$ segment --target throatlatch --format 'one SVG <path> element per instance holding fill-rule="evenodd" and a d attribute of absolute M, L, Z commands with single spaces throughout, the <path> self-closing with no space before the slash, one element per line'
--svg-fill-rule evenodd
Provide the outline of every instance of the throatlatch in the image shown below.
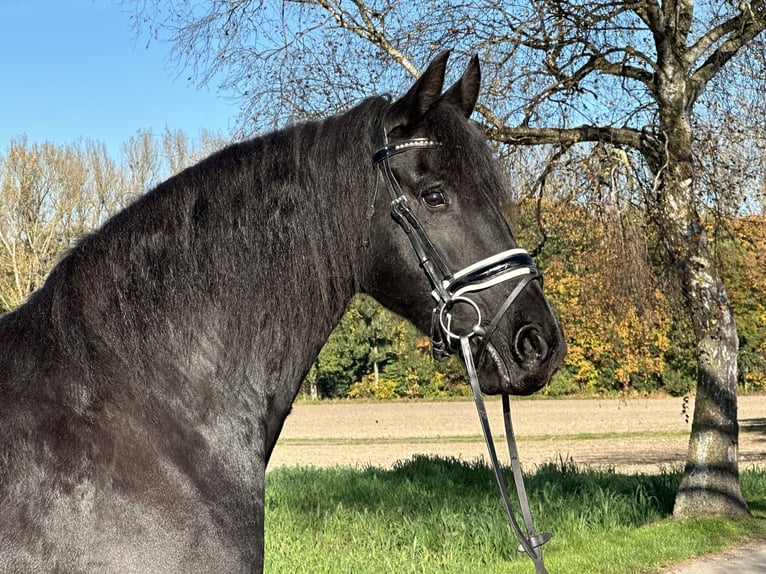
<path fill-rule="evenodd" d="M 389 165 L 389 157 L 413 149 L 435 149 L 441 147 L 441 143 L 428 139 L 412 139 L 396 144 L 386 145 L 374 154 L 373 163 L 380 171 L 392 200 L 390 206 L 392 217 L 407 235 L 431 286 L 436 305 L 432 312 L 431 329 L 432 353 L 436 359 L 441 360 L 457 353 L 465 365 L 493 469 L 507 515 L 520 544 L 518 550 L 526 553 L 534 563 L 537 574 L 548 574 L 543 562 L 541 546 L 552 537 L 549 533 L 536 533 L 528 502 L 511 421 L 510 404 L 507 393 L 502 396 L 504 423 L 514 479 L 526 533 L 522 529 L 514 514 L 492 437 L 486 410 L 479 384 L 476 366 L 501 320 L 513 303 L 531 281 L 541 277 L 532 259 L 524 249 L 516 248 L 499 253 L 452 273 L 411 209 Z M 488 325 L 484 328 L 480 308 L 470 295 L 511 280 L 517 280 L 516 285 Z M 469 331 L 459 332 L 452 322 L 452 310 L 457 304 L 467 305 L 477 316 Z M 471 340 L 475 337 L 479 338 L 477 352 L 472 347 Z"/>

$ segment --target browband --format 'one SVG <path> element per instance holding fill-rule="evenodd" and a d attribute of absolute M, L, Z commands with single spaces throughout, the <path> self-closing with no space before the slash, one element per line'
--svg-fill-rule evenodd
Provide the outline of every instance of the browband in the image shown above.
<path fill-rule="evenodd" d="M 441 143 L 437 141 L 424 138 L 416 138 L 399 143 L 387 145 L 377 151 L 373 156 L 373 165 L 376 165 L 385 159 L 399 153 L 413 149 L 431 149 L 441 147 Z"/>

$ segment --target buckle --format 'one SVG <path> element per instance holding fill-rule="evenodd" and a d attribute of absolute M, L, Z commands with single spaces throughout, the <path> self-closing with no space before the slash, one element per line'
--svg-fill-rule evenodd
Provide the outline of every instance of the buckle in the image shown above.
<path fill-rule="evenodd" d="M 526 539 L 531 549 L 535 549 L 540 547 L 547 542 L 553 537 L 551 533 L 544 532 L 533 535 Z M 527 552 L 522 544 L 518 544 L 517 551 L 522 552 Z"/>

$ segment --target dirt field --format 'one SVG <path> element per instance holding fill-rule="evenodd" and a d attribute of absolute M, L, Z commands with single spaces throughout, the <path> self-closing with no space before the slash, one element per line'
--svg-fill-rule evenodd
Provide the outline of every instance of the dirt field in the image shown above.
<path fill-rule="evenodd" d="M 339 403 L 297 404 L 288 418 L 270 463 L 270 469 L 282 466 L 374 466 L 389 467 L 397 461 L 418 454 L 428 454 L 457 457 L 465 460 L 486 459 L 486 451 L 475 407 L 471 401 L 459 402 L 367 403 Z M 630 399 L 626 400 L 512 400 L 513 422 L 523 465 L 527 468 L 562 458 L 596 467 L 613 467 L 620 472 L 653 472 L 682 466 L 685 459 L 690 423 L 686 421 L 682 399 Z M 740 465 L 766 464 L 766 396 L 739 398 L 740 442 Z M 487 405 L 499 455 L 507 463 L 507 450 L 504 446 L 501 405 L 499 400 L 490 400 Z"/>

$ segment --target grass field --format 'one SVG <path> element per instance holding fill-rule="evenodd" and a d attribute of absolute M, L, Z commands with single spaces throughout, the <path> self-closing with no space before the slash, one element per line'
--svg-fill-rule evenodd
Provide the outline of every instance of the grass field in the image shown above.
<path fill-rule="evenodd" d="M 516 551 L 516 542 L 503 513 L 492 473 L 482 464 L 432 457 L 416 457 L 391 469 L 311 468 L 284 468 L 273 471 L 267 476 L 266 571 L 272 573 L 472 573 L 522 573 L 535 571 L 526 557 Z M 675 521 L 669 519 L 679 474 L 625 475 L 607 471 L 592 471 L 564 463 L 541 466 L 527 481 L 531 506 L 539 529 L 555 534 L 544 550 L 549 571 L 559 574 L 658 572 L 673 563 L 766 536 L 766 471 L 753 469 L 742 474 L 742 488 L 756 518 L 735 521 L 715 518 Z"/>
<path fill-rule="evenodd" d="M 380 405 L 341 405 L 330 406 L 298 405 L 274 454 L 303 454 L 302 458 L 273 465 L 267 476 L 266 571 L 272 573 L 467 573 L 531 573 L 535 570 L 526 557 L 515 550 L 516 542 L 505 517 L 492 473 L 479 459 L 417 453 L 420 447 L 472 445 L 479 424 L 467 425 L 471 404 L 454 403 L 390 404 L 379 412 Z M 658 459 L 666 460 L 663 436 L 686 441 L 685 419 L 667 421 L 667 417 L 681 418 L 681 401 L 643 402 L 629 406 L 600 401 L 514 401 L 517 433 L 522 436 L 522 460 L 534 445 L 567 441 L 586 444 L 585 452 L 603 455 L 599 470 L 563 456 L 529 466 L 527 484 L 537 527 L 555 535 L 545 547 L 546 564 L 552 573 L 599 573 L 660 572 L 668 565 L 755 539 L 766 539 L 766 468 L 756 465 L 766 439 L 761 398 L 746 400 L 741 404 L 742 438 L 754 460 L 743 464 L 742 487 L 755 518 L 735 521 L 719 519 L 670 520 L 673 498 L 680 476 L 676 463 L 653 464 Z M 618 439 L 637 446 L 621 453 L 621 459 L 649 457 L 650 467 L 627 466 L 626 471 L 608 467 L 609 445 Z M 348 457 L 332 463 L 327 454 L 352 450 L 359 456 L 348 467 Z M 373 447 L 387 453 L 379 465 L 369 466 L 370 458 L 379 457 Z M 538 421 L 526 425 L 525 411 Z"/>

